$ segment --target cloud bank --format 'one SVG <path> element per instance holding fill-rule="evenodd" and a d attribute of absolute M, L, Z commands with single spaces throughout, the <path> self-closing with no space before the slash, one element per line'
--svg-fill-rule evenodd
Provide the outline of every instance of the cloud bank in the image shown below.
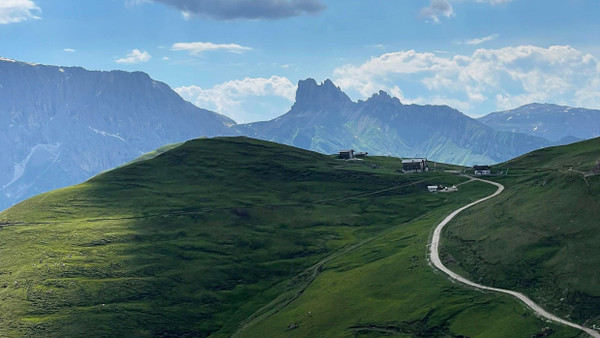
<path fill-rule="evenodd" d="M 263 112 L 251 116 L 251 111 L 245 109 L 247 100 L 254 97 L 274 97 L 281 98 L 289 102 L 293 102 L 295 97 L 296 85 L 292 83 L 285 77 L 273 76 L 269 78 L 245 78 L 241 80 L 235 80 L 226 82 L 207 89 L 196 86 L 186 86 L 173 89 L 185 99 L 200 107 L 213 110 L 228 116 L 241 123 L 267 119 L 283 114 L 283 111 L 277 111 L 274 116 L 259 115 Z"/>
<path fill-rule="evenodd" d="M 381 89 L 386 90 L 408 103 L 448 104 L 471 114 L 481 114 L 489 111 L 475 111 L 479 107 L 490 105 L 497 109 L 507 109 L 533 102 L 550 102 L 562 104 L 592 107 L 600 107 L 600 62 L 593 56 L 568 46 L 552 46 L 548 48 L 532 46 L 519 46 L 496 49 L 478 49 L 470 55 L 439 56 L 433 53 L 421 53 L 411 50 L 388 53 L 375 57 L 360 65 L 345 65 L 334 70 L 334 80 L 342 89 L 356 92 L 364 98 Z M 419 96 L 406 99 L 401 89 L 418 88 Z"/>
<path fill-rule="evenodd" d="M 277 19 L 298 16 L 305 14 L 315 14 L 325 9 L 325 6 L 321 0 L 153 0 L 179 9 L 184 15 L 184 17 L 188 17 L 192 14 L 219 20 L 252 19 Z"/>
<path fill-rule="evenodd" d="M 32 19 L 40 19 L 41 10 L 33 1 L 29 0 L 2 0 L 0 3 L 0 24 L 5 24 L 16 23 Z"/>

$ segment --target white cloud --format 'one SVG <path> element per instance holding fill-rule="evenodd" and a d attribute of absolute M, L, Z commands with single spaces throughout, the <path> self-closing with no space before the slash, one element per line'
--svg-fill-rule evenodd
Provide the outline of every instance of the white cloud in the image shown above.
<path fill-rule="evenodd" d="M 454 2 L 472 2 L 488 4 L 493 5 L 498 5 L 508 3 L 515 0 L 430 0 L 429 6 L 422 8 L 420 14 L 421 17 L 424 18 L 432 23 L 437 24 L 441 22 L 440 17 L 444 17 L 449 18 L 454 16 L 455 14 L 454 8 L 452 4 Z"/>
<path fill-rule="evenodd" d="M 360 65 L 345 65 L 334 70 L 335 81 L 342 89 L 356 91 L 364 98 L 381 89 L 393 92 L 396 88 L 412 89 L 416 98 L 403 98 L 408 102 L 423 103 L 444 102 L 472 113 L 483 113 L 487 111 L 473 111 L 479 109 L 501 109 L 512 108 L 529 102 L 561 102 L 571 105 L 592 107 L 596 108 L 600 107 L 600 63 L 595 57 L 568 46 L 552 46 L 548 48 L 532 46 L 519 46 L 496 49 L 478 49 L 470 55 L 447 55 L 441 56 L 431 53 L 420 53 L 412 50 L 388 53 L 375 57 Z"/>
<path fill-rule="evenodd" d="M 205 52 L 218 51 L 224 51 L 241 54 L 243 52 L 251 50 L 251 48 L 232 43 L 230 44 L 217 44 L 209 42 L 180 42 L 172 44 L 172 50 L 177 51 L 187 51 L 193 55 L 200 55 Z"/>
<path fill-rule="evenodd" d="M 434 23 L 439 23 L 440 21 L 439 17 L 442 16 L 448 18 L 454 15 L 453 7 L 449 0 L 430 0 L 430 5 L 422 9 L 420 15 L 425 18 L 430 19 Z"/>
<path fill-rule="evenodd" d="M 346 65 L 338 68 L 334 70 L 334 75 L 337 77 L 335 81 L 341 88 L 350 88 L 359 91 L 363 97 L 367 97 L 382 88 L 387 88 L 384 83 L 388 76 L 394 74 L 410 74 L 438 70 L 450 67 L 451 62 L 444 58 L 439 57 L 432 53 L 418 53 L 413 50 L 382 54 L 380 57 L 375 57 L 360 66 Z"/>
<path fill-rule="evenodd" d="M 477 38 L 464 41 L 464 44 L 471 45 L 479 45 L 483 43 L 497 39 L 499 35 L 497 34 L 493 34 L 481 38 Z"/>
<path fill-rule="evenodd" d="M 151 0 L 129 0 L 125 1 L 125 6 L 130 7 L 130 6 L 134 6 L 142 4 L 150 3 L 153 1 Z"/>
<path fill-rule="evenodd" d="M 76 52 L 76 50 L 71 48 L 66 48 L 62 50 L 65 52 L 71 53 Z"/>
<path fill-rule="evenodd" d="M 0 0 L 0 24 L 5 24 L 16 23 L 32 19 L 40 19 L 41 9 L 33 1 L 29 0 Z"/>
<path fill-rule="evenodd" d="M 503 4 L 508 3 L 513 1 L 515 0 L 475 0 L 475 2 L 480 3 L 487 3 L 493 5 Z M 464 1 L 469 1 L 467 0 L 461 0 Z"/>
<path fill-rule="evenodd" d="M 117 63 L 121 63 L 132 64 L 146 62 L 150 60 L 151 56 L 147 51 L 143 51 L 143 52 L 138 49 L 134 49 L 130 52 L 129 52 L 125 58 L 121 58 L 116 60 L 115 62 Z"/>
<path fill-rule="evenodd" d="M 375 44 L 367 45 L 364 47 L 368 48 L 383 49 L 385 49 L 389 47 L 389 46 L 385 44 L 383 44 L 379 43 L 381 44 Z"/>
<path fill-rule="evenodd" d="M 220 113 L 228 116 L 241 123 L 268 119 L 280 115 L 285 111 L 277 111 L 274 116 L 259 116 L 261 112 L 257 114 L 251 111 L 245 110 L 245 103 L 250 99 L 258 97 L 278 97 L 290 102 L 294 101 L 296 88 L 297 86 L 284 77 L 272 76 L 269 78 L 245 78 L 242 80 L 235 80 L 226 82 L 207 89 L 196 86 L 187 86 L 175 88 L 175 91 L 180 94 L 183 98 L 202 108 L 214 110 Z"/>

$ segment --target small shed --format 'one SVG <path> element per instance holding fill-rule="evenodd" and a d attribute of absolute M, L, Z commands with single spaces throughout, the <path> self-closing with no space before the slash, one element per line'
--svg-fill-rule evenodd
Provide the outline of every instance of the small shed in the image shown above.
<path fill-rule="evenodd" d="M 367 157 L 368 153 L 369 152 L 357 152 L 353 155 L 357 158 L 362 158 Z"/>
<path fill-rule="evenodd" d="M 438 190 L 438 186 L 427 186 L 428 191 L 431 192 L 437 192 Z"/>
<path fill-rule="evenodd" d="M 485 175 L 491 175 L 491 167 L 488 165 L 473 165 L 474 175 L 482 176 Z"/>
<path fill-rule="evenodd" d="M 405 172 L 426 172 L 429 170 L 427 160 L 426 158 L 413 158 L 411 159 L 404 159 L 402 160 L 403 170 Z"/>
<path fill-rule="evenodd" d="M 344 159 L 353 159 L 355 158 L 354 154 L 354 150 L 352 149 L 348 150 L 343 150 L 339 151 L 339 158 Z"/>

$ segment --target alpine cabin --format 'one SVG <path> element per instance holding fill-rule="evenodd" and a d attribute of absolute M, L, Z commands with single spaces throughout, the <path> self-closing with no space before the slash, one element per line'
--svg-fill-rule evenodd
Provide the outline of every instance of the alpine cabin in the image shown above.
<path fill-rule="evenodd" d="M 491 167 L 487 165 L 473 165 L 474 175 L 482 176 L 485 175 L 491 175 Z"/>
<path fill-rule="evenodd" d="M 352 149 L 348 150 L 343 150 L 339 151 L 339 158 L 344 159 L 353 159 L 355 158 L 354 154 L 354 150 Z"/>
<path fill-rule="evenodd" d="M 411 159 L 403 159 L 402 162 L 403 167 L 403 171 L 408 173 L 425 172 L 429 171 L 427 160 L 426 158 L 415 158 Z"/>

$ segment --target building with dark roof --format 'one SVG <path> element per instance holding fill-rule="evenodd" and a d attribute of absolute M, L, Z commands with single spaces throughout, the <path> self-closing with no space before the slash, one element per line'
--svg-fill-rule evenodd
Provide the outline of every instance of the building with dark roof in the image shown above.
<path fill-rule="evenodd" d="M 412 159 L 404 159 L 402 160 L 403 170 L 405 172 L 426 172 L 429 170 L 427 160 L 426 158 L 414 158 Z"/>
<path fill-rule="evenodd" d="M 491 167 L 487 165 L 473 165 L 474 175 L 480 175 L 478 176 L 487 175 L 491 175 Z"/>
<path fill-rule="evenodd" d="M 344 159 L 353 159 L 355 158 L 354 154 L 354 150 L 352 149 L 348 150 L 343 150 L 339 151 L 339 158 Z"/>

